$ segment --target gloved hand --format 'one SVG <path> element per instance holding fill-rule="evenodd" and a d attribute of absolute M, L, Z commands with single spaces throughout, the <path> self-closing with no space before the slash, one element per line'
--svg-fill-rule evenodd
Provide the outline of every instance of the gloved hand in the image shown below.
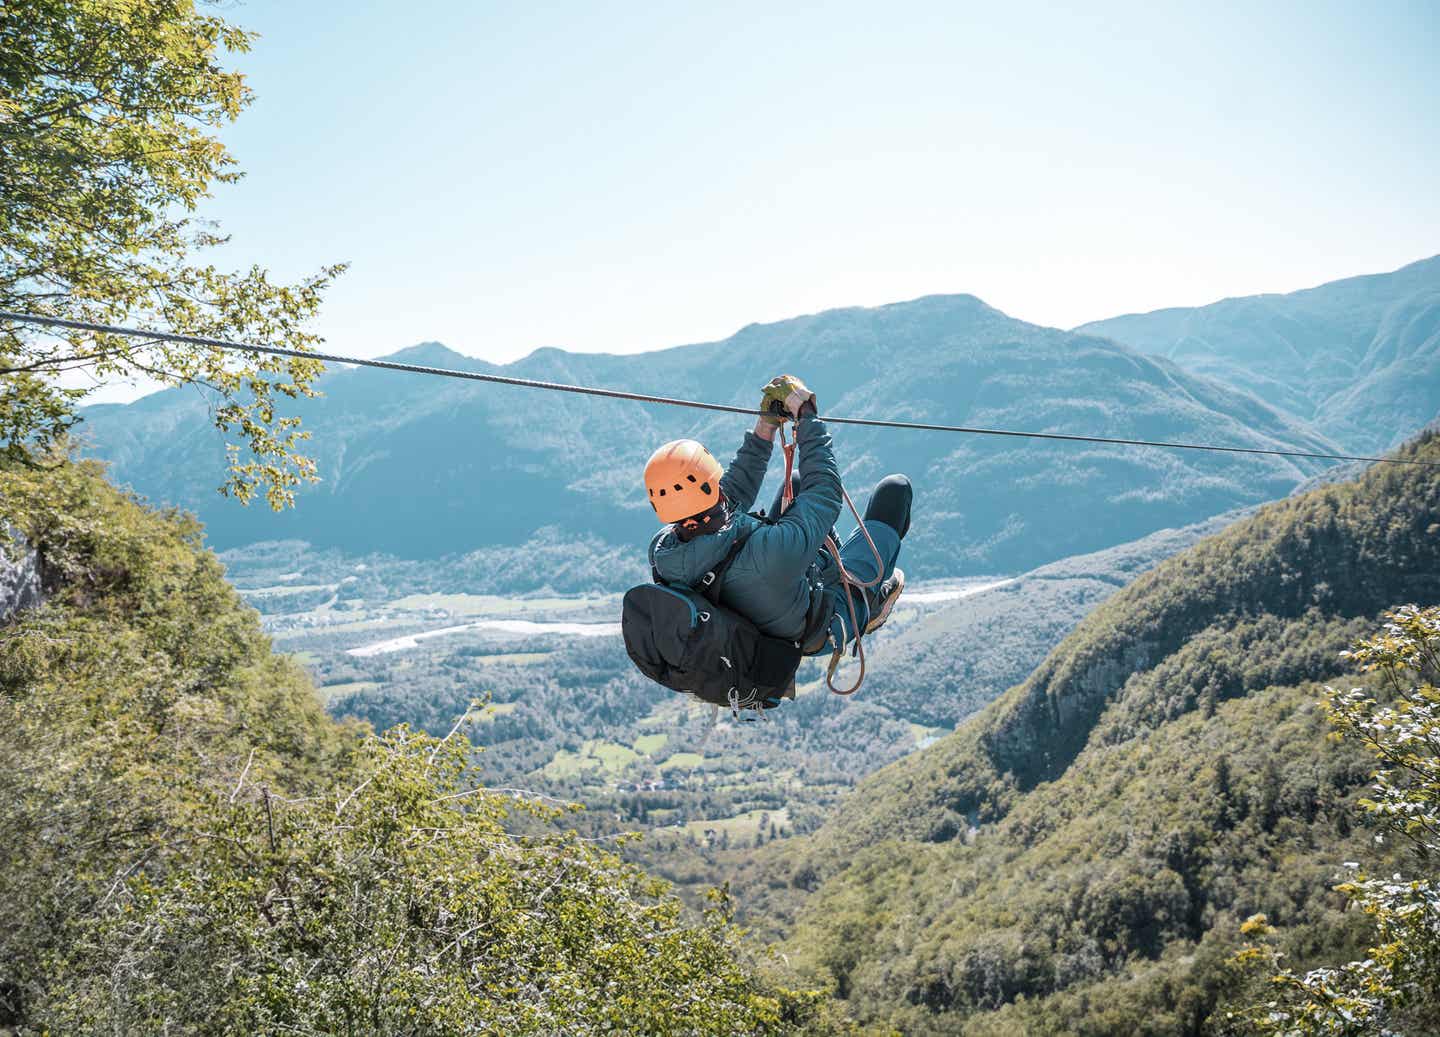
<path fill-rule="evenodd" d="M 803 413 L 816 413 L 815 395 L 799 379 L 791 375 L 780 375 L 771 380 L 765 388 L 762 398 L 761 410 L 767 419 L 774 417 L 776 425 L 787 420 L 797 420 Z"/>

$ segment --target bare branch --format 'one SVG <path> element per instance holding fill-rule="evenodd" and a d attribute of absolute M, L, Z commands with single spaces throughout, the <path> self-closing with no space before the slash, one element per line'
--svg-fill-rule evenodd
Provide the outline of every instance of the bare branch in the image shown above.
<path fill-rule="evenodd" d="M 240 792 L 246 777 L 250 769 L 255 753 L 255 749 L 252 745 L 247 761 L 236 785 L 229 798 L 229 802 L 233 804 Z"/>

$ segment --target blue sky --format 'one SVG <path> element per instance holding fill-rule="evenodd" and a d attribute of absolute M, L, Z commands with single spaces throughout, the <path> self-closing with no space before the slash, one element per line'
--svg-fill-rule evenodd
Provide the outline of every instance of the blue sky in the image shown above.
<path fill-rule="evenodd" d="M 943 292 L 969 292 L 1021 319 L 1064 327 L 1125 312 L 1303 287 L 1347 275 L 1390 269 L 1440 250 L 1440 4 L 1105 4 L 1103 13 L 1077 13 L 1068 5 L 921 3 L 792 5 L 403 3 L 254 1 L 223 7 L 229 19 L 263 33 L 253 53 L 236 59 L 259 96 L 225 137 L 248 177 L 220 190 L 207 212 L 233 234 L 227 264 L 258 262 L 291 277 L 333 260 L 352 263 L 317 324 L 333 349 L 375 356 L 428 338 L 497 362 L 546 346 L 626 352 L 723 337 L 744 325 L 842 305 L 875 304 Z"/>

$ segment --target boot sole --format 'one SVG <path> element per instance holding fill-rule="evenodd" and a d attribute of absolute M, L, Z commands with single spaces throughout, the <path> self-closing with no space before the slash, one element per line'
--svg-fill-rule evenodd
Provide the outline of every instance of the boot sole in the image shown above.
<path fill-rule="evenodd" d="M 897 580 L 897 585 L 893 593 L 888 596 L 882 606 L 880 612 L 868 622 L 864 632 L 867 635 L 880 628 L 887 620 L 895 604 L 903 592 L 905 585 L 905 578 L 903 570 L 896 569 L 895 573 Z"/>

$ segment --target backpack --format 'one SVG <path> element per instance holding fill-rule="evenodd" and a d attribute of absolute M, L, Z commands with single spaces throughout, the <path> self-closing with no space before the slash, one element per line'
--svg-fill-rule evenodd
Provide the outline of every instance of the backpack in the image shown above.
<path fill-rule="evenodd" d="M 775 707 L 790 687 L 803 653 L 797 642 L 766 636 L 746 618 L 719 604 L 724 575 L 749 538 L 747 532 L 738 537 L 723 560 L 704 576 L 700 588 L 663 583 L 656 572 L 652 583 L 635 587 L 625 593 L 622 608 L 622 632 L 628 656 L 646 677 L 676 691 L 690 693 L 705 702 L 737 711 L 744 708 L 767 709 Z"/>

